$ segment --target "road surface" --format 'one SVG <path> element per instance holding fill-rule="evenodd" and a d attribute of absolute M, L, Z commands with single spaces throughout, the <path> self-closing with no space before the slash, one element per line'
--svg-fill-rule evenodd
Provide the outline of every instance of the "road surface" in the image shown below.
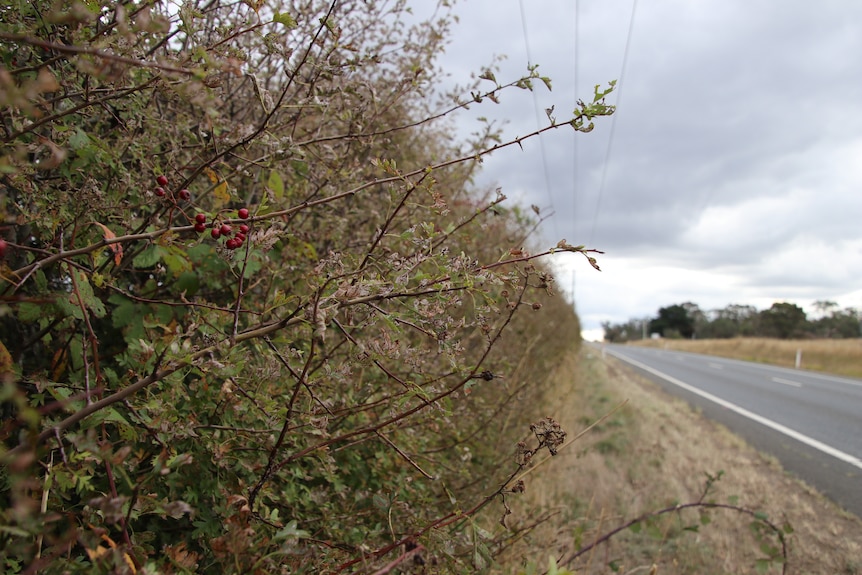
<path fill-rule="evenodd" d="M 812 485 L 846 510 L 862 518 L 862 380 L 690 353 L 620 345 L 604 345 L 603 353 L 615 357 L 656 382 L 669 392 L 701 408 L 704 415 L 726 426 L 757 448 L 776 457 L 786 469 Z"/>

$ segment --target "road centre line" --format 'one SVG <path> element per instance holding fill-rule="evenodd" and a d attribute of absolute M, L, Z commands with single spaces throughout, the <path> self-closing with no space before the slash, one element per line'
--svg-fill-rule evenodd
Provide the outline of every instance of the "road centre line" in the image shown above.
<path fill-rule="evenodd" d="M 608 349 L 607 352 L 621 360 L 659 377 L 670 383 L 715 403 L 749 419 L 774 430 L 824 453 L 847 463 L 862 470 L 862 460 L 778 423 L 754 413 L 702 390 L 635 360 Z"/>
<path fill-rule="evenodd" d="M 795 387 L 802 387 L 802 384 L 798 382 L 781 378 L 775 377 L 771 377 L 772 381 L 783 384 L 788 385 Z"/>

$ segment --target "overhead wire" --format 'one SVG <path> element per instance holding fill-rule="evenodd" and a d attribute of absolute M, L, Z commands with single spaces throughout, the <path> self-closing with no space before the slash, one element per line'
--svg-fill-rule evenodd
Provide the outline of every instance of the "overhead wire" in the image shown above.
<path fill-rule="evenodd" d="M 590 232 L 588 244 L 592 244 L 601 207 L 602 199 L 606 184 L 608 167 L 615 135 L 618 116 L 616 112 L 612 117 L 608 143 L 606 150 L 598 194 Z M 623 89 L 625 85 L 624 81 L 628 60 L 637 6 L 637 0 L 633 0 L 632 9 L 624 52 L 621 71 L 616 90 L 616 105 L 619 109 L 622 101 Z"/>
<path fill-rule="evenodd" d="M 555 213 L 555 209 L 553 199 L 553 195 L 551 189 L 550 174 L 545 143 L 545 138 L 538 138 L 542 163 L 546 193 L 550 206 L 551 214 Z M 519 0 L 520 13 L 526 54 L 529 67 L 536 64 L 532 61 L 526 15 L 524 5 L 524 0 Z M 538 130 L 542 127 L 540 107 L 537 94 L 535 90 L 531 90 L 536 119 L 536 126 Z M 554 237 L 559 236 L 559 232 L 556 219 L 551 216 L 551 222 L 554 229 Z"/>
<path fill-rule="evenodd" d="M 572 167 L 573 171 L 572 210 L 572 223 L 576 225 L 578 212 L 577 206 L 578 198 L 580 169 L 579 168 L 579 140 L 577 131 L 573 131 L 573 150 Z M 579 49 L 579 26 L 580 0 L 575 0 L 574 9 L 574 53 L 573 57 L 574 73 L 574 104 L 573 109 L 577 108 L 579 89 L 579 60 L 580 56 Z M 570 292 L 571 302 L 574 307 L 575 303 L 575 281 L 576 269 L 573 265 L 571 268 L 571 281 Z"/>

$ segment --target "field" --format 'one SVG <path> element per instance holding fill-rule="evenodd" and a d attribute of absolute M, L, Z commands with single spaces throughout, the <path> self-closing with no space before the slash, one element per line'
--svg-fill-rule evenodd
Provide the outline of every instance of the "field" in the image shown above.
<path fill-rule="evenodd" d="M 631 344 L 705 354 L 795 368 L 797 351 L 801 351 L 801 368 L 810 370 L 862 378 L 862 338 L 847 339 L 797 340 L 783 340 L 763 338 L 735 338 L 729 339 L 695 340 L 681 340 L 669 339 L 636 341 Z"/>
<path fill-rule="evenodd" d="M 681 400 L 673 399 L 652 383 L 636 375 L 611 358 L 605 360 L 587 346 L 578 357 L 570 357 L 556 375 L 556 394 L 549 412 L 572 436 L 626 400 L 625 404 L 595 428 L 536 469 L 526 480 L 526 494 L 513 515 L 527 525 L 546 513 L 553 516 L 534 530 L 522 533 L 505 551 L 502 572 L 517 573 L 520 566 L 533 561 L 541 572 L 547 568 L 548 557 L 565 558 L 607 531 L 645 512 L 699 499 L 709 475 L 718 478 L 705 500 L 751 509 L 785 530 L 789 557 L 786 573 L 862 573 L 862 521 L 846 513 L 810 487 L 786 473 L 775 460 L 756 451 L 725 428 L 707 420 Z M 732 510 L 714 510 L 702 515 L 695 511 L 668 514 L 637 532 L 627 529 L 568 565 L 578 573 L 658 573 L 663 574 L 782 573 L 782 564 L 761 562 L 766 552 L 779 546 L 774 538 L 754 531 L 752 517 Z"/>

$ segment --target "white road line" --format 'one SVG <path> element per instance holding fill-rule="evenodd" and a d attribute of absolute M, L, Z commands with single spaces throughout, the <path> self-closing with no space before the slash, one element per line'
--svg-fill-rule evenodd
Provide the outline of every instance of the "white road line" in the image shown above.
<path fill-rule="evenodd" d="M 795 387 L 802 387 L 802 384 L 798 382 L 781 378 L 775 377 L 771 377 L 772 381 L 783 384 Z"/>
<path fill-rule="evenodd" d="M 862 469 L 862 460 L 852 455 L 848 454 L 778 423 L 754 413 L 727 401 L 692 386 L 642 363 L 624 356 L 612 350 L 607 350 L 610 354 L 643 370 L 653 374 L 669 382 L 739 414 L 820 451 L 845 462 L 857 468 Z"/>
<path fill-rule="evenodd" d="M 723 369 L 723 366 L 719 364 L 711 362 L 707 364 L 709 367 L 714 369 L 719 370 Z"/>

